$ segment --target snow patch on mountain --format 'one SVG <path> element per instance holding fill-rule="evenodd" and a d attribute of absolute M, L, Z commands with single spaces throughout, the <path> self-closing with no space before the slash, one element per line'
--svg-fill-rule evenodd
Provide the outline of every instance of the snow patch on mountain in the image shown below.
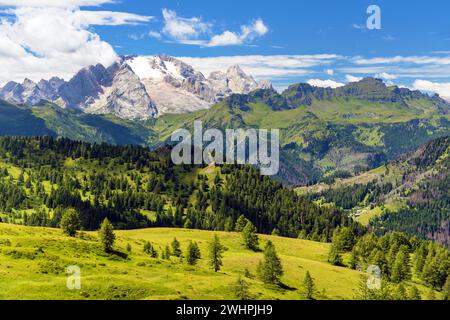
<path fill-rule="evenodd" d="M 58 78 L 53 78 L 47 81 L 43 79 L 37 84 L 27 79 L 21 84 L 10 82 L 0 89 L 0 98 L 10 101 L 33 106 L 38 104 L 43 100 L 53 102 L 65 108 L 77 109 L 88 113 L 113 114 L 121 118 L 130 119 L 147 119 L 170 113 L 186 113 L 208 108 L 231 94 L 245 94 L 258 89 L 268 89 L 273 87 L 267 82 L 258 83 L 250 76 L 244 73 L 239 66 L 234 66 L 225 71 L 213 72 L 207 79 L 203 74 L 181 60 L 165 55 L 156 56 L 143 56 L 125 57 L 108 67 L 99 64 L 82 69 L 73 78 L 66 82 Z"/>

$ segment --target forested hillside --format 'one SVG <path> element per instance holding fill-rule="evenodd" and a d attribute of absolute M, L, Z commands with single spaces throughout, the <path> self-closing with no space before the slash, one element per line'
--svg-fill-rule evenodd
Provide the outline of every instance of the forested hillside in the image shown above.
<path fill-rule="evenodd" d="M 435 240 L 446 246 L 450 244 L 450 140 L 448 136 L 428 143 L 412 153 L 402 157 L 378 169 L 351 178 L 339 180 L 334 184 L 320 187 L 321 191 L 311 195 L 312 200 L 322 198 L 327 202 L 331 202 L 348 211 L 360 221 L 366 221 L 376 232 L 381 234 L 395 230 L 401 231 L 422 237 Z"/>
<path fill-rule="evenodd" d="M 255 168 L 231 166 L 214 167 L 174 166 L 170 160 L 170 151 L 164 148 L 154 152 L 140 146 L 113 146 L 102 144 L 91 144 L 47 137 L 35 138 L 22 138 L 6 137 L 0 139 L 0 211 L 2 221 L 39 226 L 58 227 L 64 208 L 74 208 L 79 210 L 84 230 L 95 230 L 106 216 L 119 228 L 124 229 L 163 226 L 183 227 L 211 230 L 233 230 L 237 219 L 242 215 L 250 219 L 261 233 L 276 233 L 284 236 L 293 237 L 301 236 L 316 240 L 329 241 L 336 226 L 351 226 L 356 235 L 363 233 L 364 229 L 334 207 L 321 207 L 285 188 L 279 183 L 261 175 Z"/>

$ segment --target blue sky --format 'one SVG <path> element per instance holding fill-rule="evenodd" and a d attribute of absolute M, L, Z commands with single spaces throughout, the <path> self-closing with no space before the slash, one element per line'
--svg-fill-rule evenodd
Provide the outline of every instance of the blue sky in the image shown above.
<path fill-rule="evenodd" d="M 15 61 L 25 61 L 24 67 L 9 68 L 2 78 L 20 79 L 30 73 L 31 78 L 46 76 L 46 67 L 67 78 L 76 68 L 96 61 L 106 63 L 111 61 L 115 55 L 150 55 L 163 53 L 182 58 L 205 73 L 237 63 L 246 71 L 259 79 L 268 78 L 280 89 L 299 81 L 321 86 L 337 86 L 367 76 L 379 76 L 389 83 L 434 92 L 450 97 L 450 21 L 448 17 L 450 2 L 443 0 L 417 1 L 360 1 L 339 1 L 323 0 L 309 1 L 289 0 L 267 1 L 243 0 L 215 1 L 194 0 L 190 1 L 92 0 L 0 0 L 2 19 L 0 23 L 0 67 L 9 65 Z M 369 30 L 365 24 L 370 15 L 366 11 L 370 5 L 377 5 L 381 10 L 381 30 Z M 39 60 L 40 68 L 33 67 Z M 66 60 L 74 60 L 72 66 Z M 67 15 L 66 19 L 56 19 Z"/>

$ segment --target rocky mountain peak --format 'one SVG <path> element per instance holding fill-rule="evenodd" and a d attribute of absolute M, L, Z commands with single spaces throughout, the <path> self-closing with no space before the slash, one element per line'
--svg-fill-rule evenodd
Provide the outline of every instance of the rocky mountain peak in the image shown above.
<path fill-rule="evenodd" d="M 36 83 L 26 78 L 22 84 L 11 82 L 0 90 L 0 98 L 30 105 L 36 105 L 42 100 L 47 100 L 56 103 L 62 107 L 79 109 L 86 112 L 103 113 L 112 113 L 120 117 L 134 119 L 140 118 L 144 119 L 166 113 L 184 113 L 208 108 L 217 102 L 234 93 L 245 94 L 258 89 L 273 89 L 270 83 L 266 81 L 259 84 L 242 70 L 240 66 L 233 66 L 224 71 L 213 72 L 208 78 L 188 64 L 181 60 L 167 55 L 162 54 L 154 56 L 138 56 L 122 57 L 115 63 L 108 67 L 99 64 L 86 67 L 82 69 L 67 82 L 56 77 Z"/>

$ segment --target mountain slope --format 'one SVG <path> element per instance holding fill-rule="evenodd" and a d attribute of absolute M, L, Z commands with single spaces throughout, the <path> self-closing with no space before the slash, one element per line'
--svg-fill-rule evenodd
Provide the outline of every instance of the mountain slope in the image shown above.
<path fill-rule="evenodd" d="M 213 104 L 234 93 L 248 93 L 259 88 L 271 88 L 271 84 L 267 82 L 257 83 L 252 77 L 247 75 L 237 66 L 233 66 L 225 72 L 215 72 L 208 78 L 184 62 L 166 55 L 145 57 L 123 57 L 108 68 L 100 64 L 84 68 L 66 82 L 58 78 L 53 78 L 48 81 L 42 80 L 37 84 L 26 78 L 22 84 L 10 82 L 0 89 L 0 98 L 11 102 L 34 106 L 40 104 L 42 100 L 50 101 L 64 108 L 76 109 L 84 112 L 98 114 L 111 114 L 123 119 L 138 120 L 144 120 L 168 113 L 185 113 L 209 108 Z"/>
<path fill-rule="evenodd" d="M 332 202 L 344 209 L 349 210 L 356 219 L 369 225 L 380 233 L 396 230 L 419 235 L 439 242 L 448 246 L 450 242 L 450 137 L 444 137 L 430 142 L 411 153 L 380 168 L 346 179 L 339 180 L 331 185 L 322 185 L 303 189 L 299 191 L 314 193 L 313 199 L 323 198 L 326 202 Z"/>
<path fill-rule="evenodd" d="M 43 120 L 46 127 L 57 135 L 79 140 L 125 144 L 134 143 L 156 146 L 167 141 L 175 130 L 182 128 L 192 130 L 194 120 L 202 121 L 204 128 L 257 128 L 281 130 L 281 168 L 279 177 L 285 185 L 295 186 L 328 181 L 377 167 L 406 153 L 433 139 L 450 134 L 450 122 L 449 105 L 437 96 L 432 97 L 413 91 L 387 86 L 375 79 L 366 79 L 339 89 L 323 89 L 300 84 L 292 86 L 281 94 L 271 89 L 253 91 L 247 94 L 233 94 L 210 108 L 185 114 L 169 114 L 145 121 L 121 120 L 111 116 L 87 114 L 71 108 L 58 110 L 56 106 L 42 103 L 31 108 L 33 115 Z M 109 92 L 119 104 L 111 105 L 106 100 L 104 105 L 98 104 L 98 112 L 127 112 L 128 108 L 120 109 L 120 105 L 128 105 L 131 98 L 140 96 L 132 85 L 130 90 Z M 6 120 L 3 132 L 14 132 L 20 136 L 21 130 L 10 130 L 18 124 Z M 181 101 L 189 101 L 193 93 L 186 94 L 179 91 Z M 43 131 L 38 128 L 34 135 L 41 135 Z M 32 128 L 26 128 L 24 132 L 32 132 Z M 141 110 L 133 106 L 134 113 Z M 101 77 L 103 83 L 110 81 Z M 171 67 L 173 74 L 178 69 Z M 143 115 L 147 112 L 144 104 Z M 23 111 L 27 108 L 19 106 Z M 168 99 L 174 95 L 167 95 Z"/>
<path fill-rule="evenodd" d="M 300 284 L 307 270 L 311 272 L 318 290 L 316 299 L 352 299 L 357 288 L 361 272 L 331 265 L 327 262 L 328 244 L 302 240 L 260 235 L 262 245 L 269 240 L 273 242 L 282 261 L 285 273 L 282 280 L 286 288 L 271 288 L 257 279 L 256 265 L 263 258 L 263 253 L 255 253 L 245 249 L 241 244 L 240 234 L 219 232 L 178 229 L 153 229 L 116 231 L 117 239 L 115 249 L 125 254 L 128 243 L 132 249 L 127 258 L 105 255 L 98 246 L 97 233 L 86 233 L 82 239 L 74 239 L 63 236 L 61 230 L 8 225 L 0 223 L 0 299 L 69 299 L 132 300 L 148 299 L 152 300 L 181 299 L 199 300 L 203 299 L 226 300 L 236 299 L 233 288 L 237 278 L 247 269 L 246 281 L 253 299 L 262 300 L 291 299 L 296 300 L 305 298 Z M 190 240 L 197 242 L 200 248 L 202 257 L 196 266 L 190 266 L 174 257 L 170 260 L 154 259 L 143 253 L 143 246 L 146 241 L 150 241 L 159 253 L 172 242 L 176 237 L 180 242 L 184 253 Z M 215 273 L 208 265 L 208 244 L 216 234 L 220 237 L 220 241 L 228 249 L 224 254 L 222 271 Z M 81 290 L 67 290 L 65 268 L 74 264 L 79 265 L 82 273 Z M 424 286 L 418 286 L 422 291 L 427 292 Z M 19 277 L 24 281 L 16 281 Z"/>
<path fill-rule="evenodd" d="M 297 238 L 300 232 L 317 240 L 330 240 L 334 229 L 341 225 L 351 226 L 357 234 L 363 232 L 363 228 L 333 208 L 321 208 L 267 177 L 261 176 L 257 170 L 251 167 L 224 166 L 220 167 L 176 166 L 170 160 L 170 151 L 164 148 L 154 152 L 140 146 L 112 146 L 104 144 L 89 144 L 71 141 L 67 139 L 37 138 L 0 138 L 0 217 L 6 221 L 42 226 L 57 226 L 61 217 L 61 210 L 73 207 L 80 212 L 85 230 L 97 229 L 101 221 L 107 216 L 119 228 L 127 228 L 172 226 L 179 227 L 188 225 L 192 228 L 211 230 L 233 230 L 238 217 L 243 215 L 253 222 L 259 232 L 269 234 L 276 229 L 280 235 Z"/>
<path fill-rule="evenodd" d="M 75 140 L 100 143 L 104 142 L 114 144 L 132 144 L 143 145 L 151 144 L 158 139 L 154 134 L 151 129 L 145 127 L 139 123 L 123 120 L 114 116 L 108 115 L 96 115 L 88 114 L 75 110 L 63 109 L 53 104 L 47 103 L 37 105 L 33 107 L 29 107 L 13 104 L 0 100 L 0 136 L 39 136 L 66 137 Z"/>
<path fill-rule="evenodd" d="M 159 133 L 161 140 L 169 139 L 171 134 L 177 129 L 182 128 L 193 130 L 192 125 L 195 120 L 202 121 L 204 128 L 248 128 L 281 129 L 281 145 L 282 171 L 280 177 L 287 185 L 299 185 L 351 174 L 376 167 L 418 147 L 434 138 L 450 134 L 450 115 L 442 113 L 440 104 L 435 104 L 432 98 L 428 98 L 427 103 L 422 109 L 418 107 L 427 96 L 421 96 L 419 100 L 407 101 L 418 108 L 401 108 L 395 103 L 379 103 L 349 97 L 345 99 L 332 97 L 318 101 L 314 98 L 309 105 L 294 104 L 298 99 L 292 96 L 292 88 L 281 94 L 271 90 L 258 90 L 246 95 L 232 95 L 210 109 L 189 114 L 161 116 L 149 126 Z M 358 110 L 359 116 L 349 120 L 346 116 L 348 110 Z M 381 117 L 375 118 L 364 114 L 378 112 Z M 334 111 L 335 115 L 325 111 L 325 107 Z M 308 87 L 313 90 L 322 90 L 317 88 Z"/>

